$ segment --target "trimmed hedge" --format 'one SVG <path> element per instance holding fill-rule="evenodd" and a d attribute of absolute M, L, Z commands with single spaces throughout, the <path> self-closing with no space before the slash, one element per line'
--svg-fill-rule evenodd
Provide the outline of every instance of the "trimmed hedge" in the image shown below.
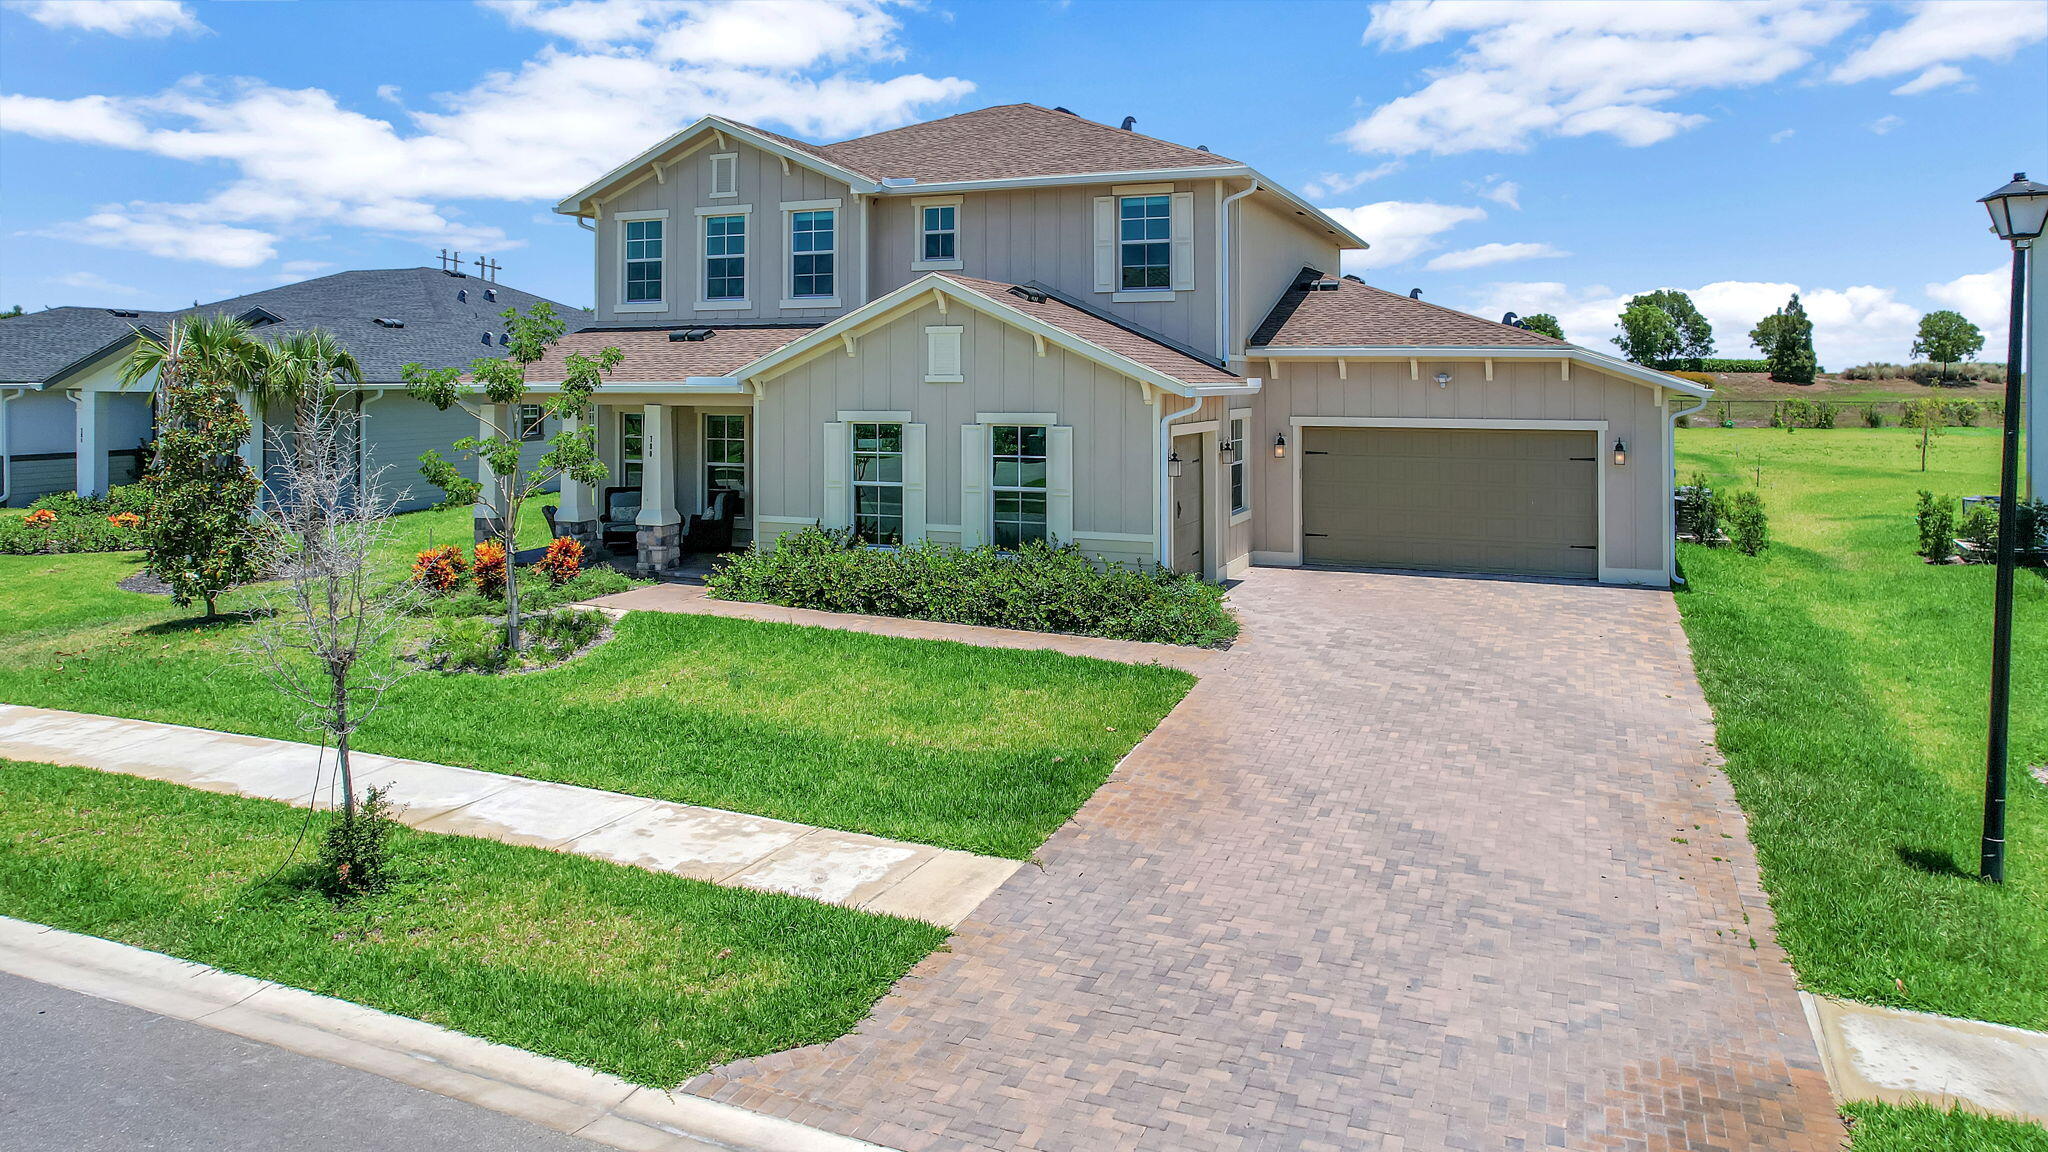
<path fill-rule="evenodd" d="M 115 487 L 102 497 L 82 497 L 71 491 L 47 494 L 32 502 L 27 516 L 0 518 L 0 554 L 31 554 L 126 551 L 143 547 L 136 519 L 148 513 L 149 494 L 141 483 Z M 39 519 L 37 513 L 51 514 Z"/>
<path fill-rule="evenodd" d="M 853 547 L 836 534 L 814 527 L 782 537 L 772 551 L 753 548 L 721 559 L 706 583 L 713 597 L 797 607 L 1182 645 L 1217 646 L 1237 636 L 1238 622 L 1223 603 L 1223 588 L 1191 575 L 1173 573 L 1155 565 L 1147 572 L 1098 563 L 1073 546 L 1031 542 L 1012 554 L 990 546 L 968 549 L 928 541 L 895 549 Z"/>

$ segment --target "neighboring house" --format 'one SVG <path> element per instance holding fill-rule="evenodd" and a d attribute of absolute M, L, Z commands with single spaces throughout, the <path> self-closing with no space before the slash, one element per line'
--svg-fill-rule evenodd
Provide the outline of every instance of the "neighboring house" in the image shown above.
<path fill-rule="evenodd" d="M 680 522 L 724 488 L 737 494 L 741 533 L 765 541 L 811 524 L 853 528 L 874 544 L 930 540 L 972 545 L 1051 537 L 1113 562 L 1150 562 L 1224 579 L 1254 564 L 1323 563 L 1540 574 L 1661 585 L 1672 575 L 1672 420 L 1708 394 L 1693 384 L 1615 358 L 1338 277 L 1341 253 L 1366 241 L 1251 166 L 1051 109 L 1012 104 L 819 147 L 712 116 L 667 139 L 556 206 L 594 232 L 596 319 L 529 376 L 559 380 L 560 353 L 618 345 L 627 358 L 597 398 L 597 439 L 618 484 L 637 487 L 640 560 L 657 569 L 676 560 Z M 600 493 L 568 485 L 557 522 L 582 535 L 603 515 Z"/>
<path fill-rule="evenodd" d="M 25 504 L 46 493 L 69 490 L 97 493 L 134 479 L 151 432 L 151 376 L 127 388 L 120 383 L 120 366 L 143 332 L 161 339 L 174 319 L 222 313 L 245 318 L 264 339 L 315 326 L 333 332 L 361 363 L 366 379 L 355 400 L 361 414 L 363 464 L 387 467 L 390 486 L 407 490 L 405 508 L 425 507 L 442 497 L 419 476 L 415 458 L 429 447 L 447 451 L 454 440 L 477 432 L 476 423 L 457 409 L 443 413 L 402 393 L 401 365 L 416 360 L 434 366 L 467 364 L 478 356 L 503 354 L 504 308 L 528 309 L 543 298 L 476 277 L 427 267 L 343 272 L 178 311 L 158 312 L 76 307 L 53 308 L 0 321 L 0 504 Z M 589 324 L 591 313 L 554 304 L 572 331 Z M 258 428 L 290 418 L 288 412 L 253 413 Z M 260 440 L 253 439 L 247 451 L 253 465 Z"/>

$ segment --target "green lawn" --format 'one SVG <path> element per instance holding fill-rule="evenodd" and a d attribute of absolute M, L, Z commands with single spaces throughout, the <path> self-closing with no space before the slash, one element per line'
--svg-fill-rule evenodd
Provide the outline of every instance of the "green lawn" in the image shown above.
<path fill-rule="evenodd" d="M 1854 1152 L 2048 1152 L 2048 1129 L 2029 1123 L 1989 1118 L 1961 1111 L 1943 1111 L 1925 1106 L 1904 1107 L 1866 1102 L 1848 1104 L 1843 1110 L 1851 1119 Z"/>
<path fill-rule="evenodd" d="M 0 913 L 126 943 L 359 1003 L 603 1070 L 642 1084 L 667 1088 L 715 1063 L 833 1039 L 850 1029 L 889 986 L 945 939 L 943 929 L 794 898 L 728 888 L 542 850 L 401 829 L 394 835 L 401 885 L 388 894 L 341 907 L 301 886 L 292 867 L 275 879 L 308 814 L 284 805 L 82 769 L 0 761 Z"/>
<path fill-rule="evenodd" d="M 1119 759 L 1169 711 L 1193 682 L 1185 673 L 1026 651 L 1006 651 L 717 618 L 635 613 L 621 622 L 613 641 L 559 670 L 512 677 L 417 675 L 400 686 L 357 738 L 359 749 L 580 784 L 1014 858 L 1026 857 L 1091 795 Z M 117 591 L 113 581 L 138 568 L 130 555 L 0 556 L 0 700 L 303 740 L 293 709 L 232 652 L 241 624 L 231 619 L 201 623 L 163 599 Z M 406 548 L 463 537 L 466 512 L 404 517 Z"/>
<path fill-rule="evenodd" d="M 1699 429 L 1679 431 L 1680 479 L 1703 469 L 1716 487 L 1762 483 L 1776 544 L 1760 558 L 1682 545 L 1681 561 L 1690 586 L 1677 596 L 1735 790 L 1748 816 L 1785 947 L 1807 988 L 1860 1000 L 2038 1028 L 2048 1027 L 2048 794 L 2027 769 L 2048 762 L 2048 580 L 2022 572 L 2018 586 L 2007 884 L 1997 888 L 1975 879 L 1982 787 L 1992 573 L 1986 566 L 1927 566 L 1914 555 L 1913 493 L 1923 487 L 1954 495 L 1994 492 L 1997 437 L 1992 430 L 1953 430 L 1935 442 L 1929 473 L 1919 473 L 1916 435 L 1894 430 Z"/>

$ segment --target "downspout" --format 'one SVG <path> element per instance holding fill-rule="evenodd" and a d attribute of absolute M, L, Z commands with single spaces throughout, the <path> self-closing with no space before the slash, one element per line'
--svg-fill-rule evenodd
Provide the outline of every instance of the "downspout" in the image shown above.
<path fill-rule="evenodd" d="M 1234 353 L 1231 329 L 1231 250 L 1229 236 L 1230 209 L 1235 202 L 1259 190 L 1261 186 L 1259 178 L 1253 177 L 1247 188 L 1222 199 L 1218 206 L 1218 224 L 1219 262 L 1218 266 L 1219 320 L 1218 356 L 1226 360 L 1234 358 Z"/>
<path fill-rule="evenodd" d="M 870 210 L 870 199 L 866 194 L 854 193 L 856 203 L 860 249 L 859 305 L 870 303 L 870 269 L 873 241 L 869 232 Z"/>
<path fill-rule="evenodd" d="M 28 392 L 27 388 L 0 389 L 0 507 L 5 507 L 12 493 L 12 475 L 11 424 L 7 412 L 9 402 Z"/>
<path fill-rule="evenodd" d="M 1666 457 L 1670 475 L 1665 502 L 1667 575 L 1672 585 L 1683 586 L 1687 583 L 1677 571 L 1676 545 L 1676 505 L 1674 496 L 1677 486 L 1675 435 L 1677 421 L 1699 412 L 1709 404 L 1712 396 L 1702 397 L 1691 407 L 1671 414 L 1665 426 Z"/>
<path fill-rule="evenodd" d="M 1156 478 L 1159 484 L 1156 514 L 1155 548 L 1159 565 L 1170 568 L 1168 536 L 1172 523 L 1172 488 L 1167 463 L 1171 454 L 1172 424 L 1178 420 L 1199 411 L 1205 399 L 1196 396 L 1189 407 L 1177 412 L 1164 414 L 1165 394 L 1161 392 L 1162 417 L 1156 461 L 1157 465 Z"/>

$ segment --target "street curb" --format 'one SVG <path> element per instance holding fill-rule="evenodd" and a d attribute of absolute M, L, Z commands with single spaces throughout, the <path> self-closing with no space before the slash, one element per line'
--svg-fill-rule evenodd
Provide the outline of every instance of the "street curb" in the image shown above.
<path fill-rule="evenodd" d="M 884 1152 L 890 1149 L 714 1101 L 642 1087 L 607 1074 L 408 1018 L 103 939 L 0 916 L 0 971 L 207 1027 L 370 1073 L 628 1152 Z"/>

